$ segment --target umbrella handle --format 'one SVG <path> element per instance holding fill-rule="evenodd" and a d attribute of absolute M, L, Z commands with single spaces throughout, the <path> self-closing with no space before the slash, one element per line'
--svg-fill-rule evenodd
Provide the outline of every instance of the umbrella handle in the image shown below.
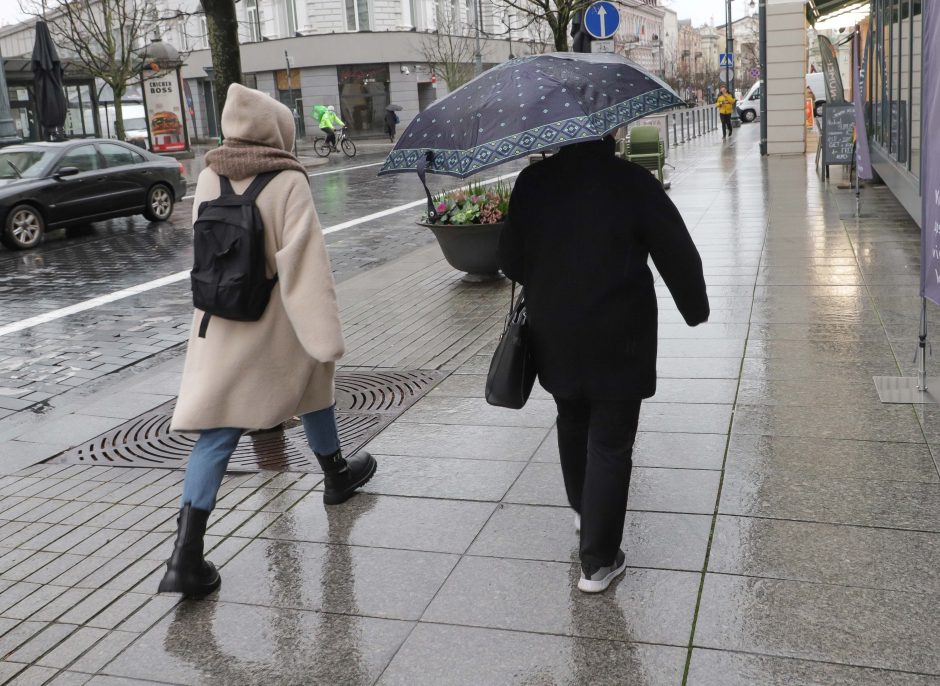
<path fill-rule="evenodd" d="M 432 150 L 427 150 L 424 157 L 420 158 L 417 162 L 416 167 L 417 174 L 427 195 L 428 215 L 428 221 L 433 224 L 441 217 L 434 206 L 432 195 L 426 183 L 426 172 L 428 165 L 433 164 L 434 154 Z"/>

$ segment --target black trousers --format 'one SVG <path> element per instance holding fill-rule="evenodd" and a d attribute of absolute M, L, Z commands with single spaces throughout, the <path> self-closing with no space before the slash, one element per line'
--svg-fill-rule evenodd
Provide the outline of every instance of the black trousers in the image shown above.
<path fill-rule="evenodd" d="M 567 497 L 572 508 L 581 514 L 580 558 L 583 563 L 603 567 L 613 562 L 622 540 L 632 465 L 632 452 L 638 425 L 641 399 L 627 399 L 617 402 L 593 402 L 586 399 L 565 399 L 555 397 L 558 410 L 558 442 Z"/>
<path fill-rule="evenodd" d="M 726 135 L 732 135 L 733 131 L 731 122 L 732 116 L 731 114 L 719 114 L 720 118 L 722 127 L 723 138 Z"/>
<path fill-rule="evenodd" d="M 335 148 L 336 144 L 336 138 L 334 129 L 330 128 L 320 128 L 326 135 L 326 143 Z"/>

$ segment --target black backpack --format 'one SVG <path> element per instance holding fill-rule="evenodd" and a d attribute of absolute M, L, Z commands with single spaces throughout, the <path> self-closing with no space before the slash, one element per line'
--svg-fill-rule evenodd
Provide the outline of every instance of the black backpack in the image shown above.
<path fill-rule="evenodd" d="M 219 197 L 201 204 L 194 225 L 194 264 L 191 275 L 194 306 L 204 312 L 198 335 L 204 338 L 211 315 L 239 321 L 256 321 L 261 318 L 269 301 L 271 292 L 277 282 L 277 274 L 272 280 L 266 277 L 265 231 L 263 221 L 254 200 L 278 172 L 258 174 L 243 194 L 235 194 L 229 178 L 220 175 L 221 193 Z"/>

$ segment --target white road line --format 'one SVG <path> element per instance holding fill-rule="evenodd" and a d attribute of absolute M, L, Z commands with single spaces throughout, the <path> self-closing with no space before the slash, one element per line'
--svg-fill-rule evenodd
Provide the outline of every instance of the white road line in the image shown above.
<path fill-rule="evenodd" d="M 117 291 L 9 324 L 0 326 L 0 337 L 21 331 L 130 297 L 185 280 L 189 277 L 190 271 L 186 270 L 147 282 Z M 426 198 L 397 206 L 323 229 L 324 235 L 346 229 L 425 204 Z M 483 186 L 516 177 L 520 172 L 514 172 L 482 181 Z"/>
<path fill-rule="evenodd" d="M 372 163 L 350 167 L 346 167 L 327 171 L 308 174 L 310 178 L 318 176 L 341 173 L 349 171 L 383 165 L 385 162 L 378 162 L 376 163 Z M 181 198 L 181 200 L 186 200 L 193 199 L 195 195 L 186 195 Z"/>
<path fill-rule="evenodd" d="M 309 177 L 312 177 L 339 173 L 382 165 L 385 162 L 378 162 L 376 163 L 372 163 L 349 167 L 344 167 L 332 170 L 308 174 Z"/>

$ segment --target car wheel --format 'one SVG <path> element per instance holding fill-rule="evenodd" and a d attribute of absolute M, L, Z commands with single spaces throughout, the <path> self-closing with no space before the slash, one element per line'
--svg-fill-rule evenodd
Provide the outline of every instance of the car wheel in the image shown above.
<path fill-rule="evenodd" d="M 152 187 L 148 193 L 146 206 L 143 213 L 146 218 L 151 221 L 167 221 L 173 212 L 174 202 L 172 192 L 165 186 L 159 184 Z"/>
<path fill-rule="evenodd" d="M 744 110 L 741 114 L 741 119 L 745 122 L 749 123 L 754 121 L 756 118 L 756 112 L 753 110 Z"/>
<path fill-rule="evenodd" d="M 819 101 L 815 103 L 814 114 L 815 117 L 823 117 L 823 107 L 825 103 L 824 101 Z"/>
<path fill-rule="evenodd" d="M 44 233 L 44 221 L 42 215 L 35 207 L 23 204 L 13 207 L 7 216 L 3 232 L 0 236 L 0 240 L 7 248 L 19 250 L 34 248 L 42 241 Z"/>

